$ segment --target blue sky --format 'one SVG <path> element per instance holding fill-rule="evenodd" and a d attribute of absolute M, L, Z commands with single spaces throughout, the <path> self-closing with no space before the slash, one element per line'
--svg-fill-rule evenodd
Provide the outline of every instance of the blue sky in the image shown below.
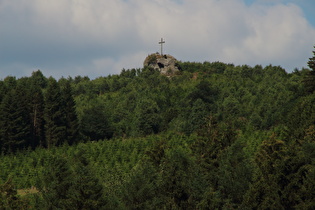
<path fill-rule="evenodd" d="M 91 1 L 81 0 L 27 0 L 0 0 L 0 80 L 9 75 L 19 77 L 30 76 L 33 71 L 40 69 L 46 77 L 51 76 L 56 78 L 80 75 L 94 78 L 111 74 L 119 74 L 123 68 L 141 68 L 146 55 L 159 51 L 158 42 L 162 36 L 165 40 L 164 52 L 172 55 L 182 61 L 220 61 L 237 65 L 247 64 L 252 66 L 259 64 L 264 66 L 269 64 L 282 66 L 288 73 L 297 68 L 307 67 L 308 58 L 313 56 L 312 52 L 315 41 L 315 1 L 311 0 L 162 0 L 95 0 Z"/>

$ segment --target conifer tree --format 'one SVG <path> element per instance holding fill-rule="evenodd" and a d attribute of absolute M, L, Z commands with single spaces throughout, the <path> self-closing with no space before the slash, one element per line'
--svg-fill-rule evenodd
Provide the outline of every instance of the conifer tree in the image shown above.
<path fill-rule="evenodd" d="M 305 138 L 298 141 L 294 141 L 290 144 L 288 157 L 285 161 L 284 165 L 286 166 L 285 169 L 284 174 L 287 178 L 288 181 L 283 190 L 282 197 L 283 202 L 287 209 L 289 208 L 302 209 L 314 209 L 315 207 L 315 146 L 315 126 L 311 125 L 305 132 Z"/>
<path fill-rule="evenodd" d="M 32 136 L 31 145 L 34 149 L 37 146 L 41 146 L 41 147 L 45 146 L 44 121 L 44 99 L 43 95 L 42 90 L 37 81 L 32 81 L 31 85 L 29 89 L 30 89 L 30 114 L 31 120 Z"/>
<path fill-rule="evenodd" d="M 66 133 L 66 137 L 65 141 L 67 141 L 70 145 L 78 141 L 78 119 L 76 111 L 76 106 L 74 98 L 73 98 L 71 85 L 69 80 L 66 80 L 63 89 L 62 87 L 63 105 L 64 111 L 63 111 L 65 119 Z"/>
<path fill-rule="evenodd" d="M 134 128 L 132 129 L 136 130 L 136 131 L 134 135 L 144 135 L 142 136 L 148 135 L 154 133 L 158 133 L 160 128 L 160 122 L 161 120 L 159 115 L 160 109 L 156 102 L 154 100 L 145 98 L 144 99 L 140 99 L 135 109 L 135 118 L 133 124 L 134 122 Z"/>
<path fill-rule="evenodd" d="M 71 193 L 68 195 L 71 197 L 71 201 L 75 209 L 95 209 L 95 210 L 99 209 L 105 205 L 105 201 L 103 197 L 103 187 L 100 182 L 98 178 L 93 174 L 93 169 L 90 165 L 88 159 L 84 155 L 83 151 L 81 149 L 75 156 L 74 168 L 74 172 L 75 176 L 72 188 L 71 189 Z"/>
<path fill-rule="evenodd" d="M 57 82 L 54 78 L 50 77 L 48 80 L 48 86 L 46 90 L 45 105 L 44 111 L 45 123 L 45 132 L 46 144 L 48 148 L 59 145 L 62 143 L 65 137 L 65 123 L 64 116 L 62 112 L 63 111 L 62 100 L 60 89 L 60 88 Z"/>
<path fill-rule="evenodd" d="M 287 147 L 284 141 L 280 140 L 274 135 L 268 139 L 262 142 L 261 146 L 257 154 L 256 153 L 255 161 L 257 165 L 257 170 L 254 176 L 254 180 L 250 188 L 247 192 L 245 196 L 243 201 L 242 208 L 259 209 L 286 209 L 281 201 L 281 198 L 283 187 L 287 181 L 285 176 L 283 176 L 284 162 L 286 158 Z"/>
<path fill-rule="evenodd" d="M 2 150 L 6 152 L 13 152 L 26 146 L 27 146 L 30 136 L 30 126 L 29 122 L 28 109 L 26 99 L 26 94 L 23 88 L 16 88 L 8 92 L 3 100 L 1 104 L 0 119 L 0 133 L 2 145 Z"/>
<path fill-rule="evenodd" d="M 6 92 L 5 89 L 5 85 L 3 81 L 0 81 L 0 104 Z"/>
<path fill-rule="evenodd" d="M 306 88 L 306 91 L 310 93 L 313 93 L 315 90 L 315 51 L 313 51 L 314 56 L 310 58 L 309 57 L 308 65 L 311 69 L 311 70 L 306 76 L 303 81 Z M 315 46 L 314 47 L 315 49 Z"/>
<path fill-rule="evenodd" d="M 71 194 L 71 188 L 73 184 L 73 180 L 74 178 L 73 173 L 67 160 L 62 157 L 53 156 L 48 159 L 47 158 L 46 167 L 43 174 L 41 182 L 38 182 L 37 187 L 41 194 L 44 201 L 43 204 L 43 209 L 74 209 L 70 198 Z"/>
<path fill-rule="evenodd" d="M 5 86 L 7 91 L 12 89 L 16 87 L 17 83 L 16 77 L 10 76 L 9 76 L 5 78 L 4 81 Z"/>
<path fill-rule="evenodd" d="M 81 130 L 82 134 L 86 136 L 89 140 L 98 140 L 102 139 L 111 138 L 112 136 L 111 126 L 109 124 L 108 119 L 108 115 L 104 106 L 97 104 L 96 104 L 91 107 L 86 109 L 85 109 L 81 119 Z"/>
<path fill-rule="evenodd" d="M 311 58 L 309 58 L 308 65 L 314 72 L 315 70 L 315 51 L 313 51 L 314 56 Z M 315 46 L 314 47 L 315 49 Z"/>
<path fill-rule="evenodd" d="M 32 72 L 32 74 L 31 78 L 35 84 L 35 85 L 40 87 L 41 88 L 46 88 L 47 84 L 47 80 L 40 70 L 39 70 Z"/>

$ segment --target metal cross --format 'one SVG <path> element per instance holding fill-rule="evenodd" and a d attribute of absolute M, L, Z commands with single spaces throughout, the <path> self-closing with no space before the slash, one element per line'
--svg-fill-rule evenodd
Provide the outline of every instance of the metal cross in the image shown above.
<path fill-rule="evenodd" d="M 163 44 L 165 43 L 165 39 L 164 41 L 162 37 L 161 40 L 159 43 L 161 46 L 161 55 L 163 55 Z"/>

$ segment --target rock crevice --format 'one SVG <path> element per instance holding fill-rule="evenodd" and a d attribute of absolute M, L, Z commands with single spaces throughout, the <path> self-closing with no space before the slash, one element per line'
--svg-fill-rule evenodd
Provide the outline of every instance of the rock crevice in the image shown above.
<path fill-rule="evenodd" d="M 155 54 L 148 55 L 144 61 L 143 65 L 145 66 L 143 67 L 151 67 L 160 71 L 160 73 L 169 76 L 175 75 L 179 72 L 178 63 L 177 59 L 170 55 L 162 55 L 158 53 L 153 53 Z"/>

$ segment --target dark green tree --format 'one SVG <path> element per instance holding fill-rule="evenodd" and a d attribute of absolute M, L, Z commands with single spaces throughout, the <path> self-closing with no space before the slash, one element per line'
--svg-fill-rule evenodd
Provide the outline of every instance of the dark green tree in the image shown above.
<path fill-rule="evenodd" d="M 313 51 L 313 55 L 314 55 L 313 57 L 309 58 L 308 65 L 311 69 L 312 70 L 308 72 L 308 73 L 304 79 L 304 81 L 303 81 L 307 92 L 309 93 L 313 93 L 315 89 L 315 51 Z M 315 49 L 315 46 L 314 47 Z"/>
<path fill-rule="evenodd" d="M 54 78 L 50 77 L 48 80 L 48 86 L 46 90 L 45 99 L 45 106 L 44 110 L 45 122 L 45 132 L 46 144 L 49 149 L 53 146 L 57 146 L 63 143 L 64 142 L 66 137 L 65 132 L 66 132 L 65 119 L 63 111 L 63 99 L 61 93 L 60 88 L 57 82 Z"/>
<path fill-rule="evenodd" d="M 191 105 L 192 104 L 198 99 L 200 99 L 204 102 L 209 104 L 209 105 L 214 103 L 218 96 L 219 92 L 216 88 L 211 85 L 208 81 L 204 80 L 203 80 L 199 82 L 188 96 L 187 99 Z M 210 106 L 211 110 L 214 110 L 215 108 L 214 106 Z"/>
<path fill-rule="evenodd" d="M 285 167 L 283 173 L 288 181 L 283 188 L 282 195 L 282 202 L 287 209 L 292 207 L 296 209 L 311 209 L 315 208 L 315 199 L 314 201 L 315 193 L 315 126 L 313 125 L 306 129 L 306 134 L 304 138 L 298 141 L 292 141 L 289 148 L 288 157 L 284 163 Z"/>
<path fill-rule="evenodd" d="M 157 104 L 156 102 L 151 99 L 143 98 L 145 99 L 140 99 L 135 109 L 133 125 L 133 131 L 135 131 L 134 135 L 136 136 L 138 135 L 143 136 L 159 132 L 159 127 L 161 119 L 160 118 L 159 113 L 160 109 Z"/>
<path fill-rule="evenodd" d="M 40 83 L 34 78 L 31 79 L 31 84 L 29 88 L 30 93 L 29 97 L 30 97 L 30 119 L 32 134 L 30 145 L 34 148 L 38 146 L 44 147 L 45 145 L 44 118 L 44 108 L 45 104 L 44 99 L 43 92 L 40 86 Z"/>
<path fill-rule="evenodd" d="M 161 209 L 163 205 L 163 200 L 161 197 L 162 192 L 160 191 L 159 187 L 161 183 L 161 179 L 159 176 L 158 170 L 155 166 L 148 162 L 141 161 L 140 163 L 136 165 L 132 171 L 131 171 L 127 181 L 123 185 L 122 194 L 122 198 L 123 204 L 125 209 Z"/>
<path fill-rule="evenodd" d="M 184 130 L 186 134 L 190 134 L 195 131 L 202 128 L 203 127 L 210 112 L 208 107 L 206 103 L 202 100 L 199 97 L 193 104 L 190 110 L 189 111 L 188 117 L 187 117 L 185 125 Z"/>
<path fill-rule="evenodd" d="M 268 139 L 262 142 L 259 150 L 255 158 L 255 162 L 257 165 L 257 169 L 255 172 L 253 182 L 249 189 L 244 197 L 243 203 L 241 208 L 258 209 L 286 209 L 281 200 L 282 191 L 288 180 L 283 173 L 284 161 L 286 158 L 287 151 L 287 147 L 284 141 L 280 140 L 274 135 Z"/>
<path fill-rule="evenodd" d="M 76 105 L 72 92 L 72 88 L 69 80 L 66 80 L 63 87 L 61 92 L 63 97 L 62 96 L 63 102 L 63 113 L 65 120 L 65 125 L 66 129 L 65 133 L 66 139 L 63 141 L 67 141 L 70 145 L 77 142 L 78 140 L 78 128 L 79 126 L 78 119 L 76 111 Z"/>
<path fill-rule="evenodd" d="M 91 167 L 88 160 L 85 156 L 83 150 L 79 150 L 75 156 L 74 165 L 74 174 L 75 176 L 73 185 L 71 189 L 72 193 L 70 195 L 73 205 L 73 209 L 93 209 L 97 210 L 100 209 L 106 205 L 105 199 L 103 193 L 104 195 L 103 187 L 99 180 L 93 172 L 93 167 Z"/>
<path fill-rule="evenodd" d="M 243 197 L 249 188 L 250 183 L 252 178 L 252 166 L 243 151 L 244 147 L 239 141 L 235 141 L 232 145 L 228 147 L 226 151 L 222 154 L 219 161 L 218 178 L 218 194 L 223 202 L 226 206 L 230 205 L 230 207 L 237 209 L 242 202 L 243 201 Z"/>
<path fill-rule="evenodd" d="M 103 105 L 97 104 L 93 104 L 91 107 L 87 108 L 83 111 L 83 115 L 81 119 L 81 126 L 80 128 L 83 135 L 89 140 L 95 140 L 108 139 L 112 137 L 112 131 L 111 127 L 109 123 L 109 119 L 108 114 L 106 109 Z"/>
<path fill-rule="evenodd" d="M 1 102 L 7 91 L 6 92 L 5 83 L 2 81 L 0 81 L 0 104 Z"/>
<path fill-rule="evenodd" d="M 0 117 L 0 131 L 2 150 L 6 152 L 13 152 L 26 146 L 28 146 L 31 134 L 29 119 L 29 112 L 28 114 L 29 108 L 27 102 L 27 95 L 25 87 L 19 85 L 7 93 L 1 104 Z"/>
<path fill-rule="evenodd" d="M 191 155 L 189 149 L 182 147 L 178 146 L 174 146 L 173 148 L 165 151 L 165 158 L 160 166 L 161 180 L 162 180 L 159 189 L 161 196 L 163 200 L 163 207 L 167 209 L 195 209 L 197 204 L 201 199 L 205 183 L 202 177 L 194 159 Z"/>
<path fill-rule="evenodd" d="M 43 199 L 43 209 L 74 209 L 73 204 L 71 197 L 73 193 L 72 189 L 74 182 L 75 177 L 73 172 L 71 169 L 70 165 L 67 160 L 63 157 L 52 156 L 46 160 L 45 165 L 45 169 L 40 181 L 36 184 Z"/>
<path fill-rule="evenodd" d="M 17 81 L 16 77 L 10 76 L 9 76 L 5 78 L 4 81 L 5 86 L 7 91 L 8 91 L 16 87 L 17 83 Z"/>
<path fill-rule="evenodd" d="M 313 71 L 315 71 L 315 51 L 313 51 L 313 55 L 314 55 L 312 58 L 309 58 L 308 65 Z M 315 46 L 314 47 L 315 49 Z"/>
<path fill-rule="evenodd" d="M 39 86 L 41 88 L 46 88 L 47 84 L 47 78 L 44 76 L 40 70 L 39 70 L 32 72 L 31 80 L 32 79 L 35 86 Z"/>

